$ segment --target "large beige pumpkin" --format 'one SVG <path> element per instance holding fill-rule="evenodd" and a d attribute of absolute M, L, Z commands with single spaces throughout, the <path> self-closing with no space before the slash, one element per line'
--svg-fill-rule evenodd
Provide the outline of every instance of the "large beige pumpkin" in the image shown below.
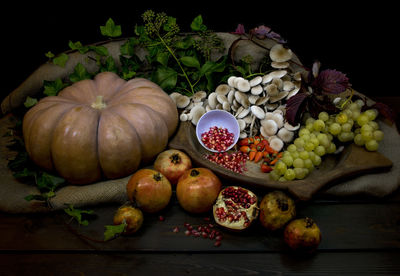
<path fill-rule="evenodd" d="M 117 178 L 129 175 L 137 169 L 141 162 L 145 163 L 151 160 L 166 147 L 169 138 L 174 132 L 178 123 L 178 112 L 175 104 L 171 99 L 161 88 L 151 81 L 141 78 L 137 78 L 127 81 L 110 72 L 99 73 L 93 80 L 86 80 L 80 81 L 62 90 L 58 96 L 50 96 L 42 99 L 26 113 L 23 122 L 23 133 L 27 152 L 32 160 L 39 166 L 47 170 L 55 170 L 70 183 L 77 184 L 85 184 L 97 181 L 103 177 L 110 178 Z"/>

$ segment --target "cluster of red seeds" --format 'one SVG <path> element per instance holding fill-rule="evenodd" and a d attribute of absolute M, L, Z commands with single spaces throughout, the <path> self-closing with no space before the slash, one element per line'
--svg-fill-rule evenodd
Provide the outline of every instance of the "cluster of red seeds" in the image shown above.
<path fill-rule="evenodd" d="M 245 165 L 247 160 L 248 160 L 248 155 L 245 153 L 241 152 L 225 153 L 227 152 L 223 153 L 219 153 L 209 154 L 205 156 L 205 158 L 221 166 L 234 172 L 240 174 L 247 170 L 246 169 Z"/>
<path fill-rule="evenodd" d="M 209 131 L 205 132 L 201 134 L 201 140 L 206 147 L 212 150 L 215 150 L 219 152 L 226 151 L 228 147 L 232 145 L 234 141 L 234 134 L 229 132 L 227 128 L 218 127 L 216 126 L 212 126 L 214 127 L 210 127 Z"/>
<path fill-rule="evenodd" d="M 222 233 L 216 229 L 215 230 L 215 225 L 211 223 L 205 223 L 197 226 L 197 227 L 192 225 L 188 223 L 184 223 L 185 230 L 184 233 L 186 236 L 201 237 L 205 239 L 215 240 L 214 245 L 215 246 L 217 247 L 221 245 L 221 242 L 223 238 Z M 180 231 L 178 226 L 175 226 L 173 230 L 174 233 L 178 233 Z M 209 218 L 205 218 L 206 221 L 209 221 Z"/>
<path fill-rule="evenodd" d="M 234 203 L 238 204 L 244 208 L 250 208 L 250 206 L 256 202 L 256 197 L 252 196 L 244 189 L 240 187 L 236 188 L 232 187 L 227 187 L 227 188 L 223 190 L 222 195 L 227 199 L 231 199 Z"/>

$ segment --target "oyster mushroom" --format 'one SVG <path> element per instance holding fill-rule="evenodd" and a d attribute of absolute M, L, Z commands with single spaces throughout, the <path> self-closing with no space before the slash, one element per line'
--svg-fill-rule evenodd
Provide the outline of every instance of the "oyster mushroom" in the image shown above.
<path fill-rule="evenodd" d="M 204 108 L 201 106 L 196 106 L 194 107 L 193 107 L 189 114 L 190 114 L 192 118 L 191 117 L 191 122 L 195 125 L 197 125 L 197 123 L 202 115 L 206 113 L 205 108 Z"/>
<path fill-rule="evenodd" d="M 283 127 L 284 128 L 279 129 L 277 135 L 283 142 L 288 143 L 292 141 L 294 137 L 294 132 L 287 129 Z"/>
<path fill-rule="evenodd" d="M 283 90 L 286 91 L 290 91 L 295 88 L 295 84 L 293 82 L 289 81 L 283 81 Z"/>
<path fill-rule="evenodd" d="M 244 108 L 239 112 L 238 112 L 236 117 L 239 119 L 241 119 L 247 116 L 250 112 L 250 108 Z"/>
<path fill-rule="evenodd" d="M 195 93 L 192 97 L 193 102 L 200 102 L 204 99 L 206 98 L 207 94 L 205 91 L 199 91 Z"/>
<path fill-rule="evenodd" d="M 246 123 L 245 120 L 241 119 L 237 119 L 237 121 L 239 125 L 240 131 L 244 131 L 245 127 L 246 127 Z"/>
<path fill-rule="evenodd" d="M 213 92 L 209 94 L 208 99 L 208 105 L 209 105 L 211 109 L 216 109 L 216 105 L 218 104 L 217 97 L 217 93 L 215 92 Z"/>
<path fill-rule="evenodd" d="M 231 89 L 228 93 L 227 98 L 229 103 L 232 104 L 234 99 L 235 91 L 236 90 Z"/>
<path fill-rule="evenodd" d="M 249 82 L 251 87 L 254 87 L 260 84 L 261 84 L 262 80 L 262 77 L 260 76 L 256 76 L 256 77 L 250 80 Z"/>
<path fill-rule="evenodd" d="M 241 79 L 238 79 L 236 83 L 236 87 L 239 91 L 244 92 L 248 92 L 250 89 L 251 88 L 250 83 L 249 81 L 243 78 L 239 78 Z"/>
<path fill-rule="evenodd" d="M 283 69 L 288 68 L 290 64 L 287 62 L 277 62 L 273 61 L 272 63 L 271 61 L 271 67 L 278 69 Z"/>
<path fill-rule="evenodd" d="M 182 113 L 180 115 L 180 121 L 187 121 L 188 119 L 188 114 Z"/>
<path fill-rule="evenodd" d="M 237 77 L 235 76 L 230 76 L 227 81 L 227 84 L 231 87 L 235 87 L 235 81 Z"/>
<path fill-rule="evenodd" d="M 231 109 L 231 104 L 230 106 L 229 102 L 223 102 L 222 105 L 222 109 L 229 112 Z"/>
<path fill-rule="evenodd" d="M 219 95 L 221 95 L 226 96 L 229 92 L 231 89 L 231 87 L 229 85 L 225 84 L 221 84 L 216 87 L 215 92 Z"/>
<path fill-rule="evenodd" d="M 261 120 L 265 118 L 265 111 L 264 113 L 263 109 L 256 105 L 254 105 L 250 107 L 250 109 L 253 115 L 259 119 Z"/>
<path fill-rule="evenodd" d="M 275 70 L 263 76 L 262 84 L 265 84 L 270 82 L 274 79 L 277 78 L 281 78 L 287 74 L 287 71 L 285 70 Z"/>
<path fill-rule="evenodd" d="M 277 94 L 279 95 L 271 96 L 269 101 L 271 102 L 269 103 L 275 103 L 285 98 L 289 93 L 290 92 L 284 91 L 279 93 Z"/>
<path fill-rule="evenodd" d="M 271 148 L 279 152 L 280 151 L 281 151 L 284 145 L 284 142 L 278 137 L 273 137 L 269 142 Z"/>
<path fill-rule="evenodd" d="M 224 102 L 228 103 L 228 100 L 226 96 L 221 94 L 217 94 L 217 101 L 221 104 L 226 103 Z"/>
<path fill-rule="evenodd" d="M 256 85 L 258 86 L 254 86 L 250 89 L 252 90 L 250 91 L 252 95 L 260 95 L 263 91 L 263 89 L 261 85 Z"/>
<path fill-rule="evenodd" d="M 171 98 L 175 103 L 176 105 L 177 101 L 177 98 L 183 95 L 177 92 L 173 92 L 169 95 Z"/>
<path fill-rule="evenodd" d="M 293 54 L 291 50 L 287 48 L 283 47 L 283 45 L 281 44 L 275 44 L 271 49 L 269 54 L 272 61 L 277 62 L 284 62 L 288 61 L 292 58 Z"/>
<path fill-rule="evenodd" d="M 248 97 L 249 103 L 254 105 L 258 99 L 260 97 L 256 95 L 251 95 Z"/>
<path fill-rule="evenodd" d="M 300 127 L 300 123 L 299 123 L 295 126 L 292 125 L 287 122 L 284 123 L 284 128 L 285 128 L 290 131 L 295 131 L 299 129 Z"/>
<path fill-rule="evenodd" d="M 188 96 L 184 95 L 180 95 L 180 96 L 176 98 L 176 104 L 178 108 L 184 108 L 189 105 L 190 101 L 190 98 Z"/>
<path fill-rule="evenodd" d="M 276 125 L 277 123 L 278 128 L 282 128 L 284 125 L 284 119 L 282 114 L 278 113 L 273 113 L 271 119 L 271 120 L 275 121 Z"/>
<path fill-rule="evenodd" d="M 267 96 L 262 96 L 264 97 L 260 97 L 256 100 L 255 104 L 258 105 L 264 105 L 269 99 L 269 97 Z"/>
<path fill-rule="evenodd" d="M 270 83 L 272 84 L 268 84 L 265 88 L 265 92 L 266 90 L 267 95 L 271 97 L 276 96 L 280 93 L 279 92 L 278 88 L 276 84 Z"/>
<path fill-rule="evenodd" d="M 267 136 L 271 136 L 276 134 L 278 130 L 278 126 L 276 122 L 273 120 L 270 119 L 266 120 L 262 120 L 261 123 L 262 126 L 266 135 Z"/>

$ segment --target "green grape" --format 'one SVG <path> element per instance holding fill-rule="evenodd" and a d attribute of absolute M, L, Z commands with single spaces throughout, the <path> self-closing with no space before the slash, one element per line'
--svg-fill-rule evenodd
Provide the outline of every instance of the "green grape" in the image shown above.
<path fill-rule="evenodd" d="M 340 124 L 335 122 L 331 124 L 329 128 L 329 133 L 331 133 L 331 134 L 336 136 L 337 135 L 341 132 L 342 128 Z"/>
<path fill-rule="evenodd" d="M 287 171 L 285 172 L 283 177 L 287 180 L 294 180 L 296 176 L 294 169 L 288 168 L 290 169 L 285 170 Z"/>
<path fill-rule="evenodd" d="M 284 176 L 281 176 L 278 180 L 278 181 L 283 182 L 287 181 Z"/>
<path fill-rule="evenodd" d="M 312 124 L 314 123 L 315 119 L 311 117 L 310 117 L 306 119 L 305 125 Z"/>
<path fill-rule="evenodd" d="M 340 124 L 343 124 L 347 122 L 348 120 L 348 116 L 344 113 L 340 113 L 336 115 L 335 121 Z"/>
<path fill-rule="evenodd" d="M 320 145 L 318 146 L 314 149 L 314 153 L 319 156 L 322 156 L 326 154 L 326 150 L 324 146 Z"/>
<path fill-rule="evenodd" d="M 304 160 L 300 158 L 295 158 L 297 159 L 294 159 L 293 163 L 293 167 L 296 168 L 303 168 L 304 166 Z"/>
<path fill-rule="evenodd" d="M 384 136 L 384 132 L 380 130 L 376 130 L 374 131 L 373 132 L 373 139 L 379 142 L 379 141 L 383 140 Z"/>
<path fill-rule="evenodd" d="M 281 160 L 277 162 L 274 168 L 274 169 L 279 175 L 283 175 L 286 171 L 287 169 L 287 165 L 283 162 Z"/>
<path fill-rule="evenodd" d="M 310 131 L 306 128 L 301 128 L 299 131 L 298 135 L 300 136 L 298 137 L 302 137 L 304 135 L 310 135 Z"/>
<path fill-rule="evenodd" d="M 300 137 L 306 142 L 310 140 L 310 135 L 308 134 L 304 134 Z"/>
<path fill-rule="evenodd" d="M 319 113 L 318 118 L 319 119 L 325 122 L 329 120 L 329 114 L 327 112 L 323 111 Z"/>
<path fill-rule="evenodd" d="M 361 113 L 363 114 L 360 114 L 356 120 L 358 124 L 358 125 L 362 127 L 363 125 L 368 123 L 370 121 L 368 117 L 365 113 Z"/>
<path fill-rule="evenodd" d="M 269 175 L 269 176 L 272 180 L 277 181 L 278 181 L 279 177 L 280 179 L 280 175 L 278 175 L 278 173 L 274 170 L 273 170 L 267 174 Z"/>
<path fill-rule="evenodd" d="M 343 113 L 347 115 L 348 118 L 351 118 L 352 116 L 352 111 L 348 108 L 347 108 L 341 112 L 343 112 Z"/>
<path fill-rule="evenodd" d="M 366 131 L 372 131 L 374 130 L 372 126 L 368 123 L 366 124 L 364 124 L 360 129 L 361 133 L 365 132 Z"/>
<path fill-rule="evenodd" d="M 307 171 L 303 168 L 294 168 L 295 176 L 296 179 L 304 179 L 306 177 L 306 173 Z"/>
<path fill-rule="evenodd" d="M 325 128 L 325 124 L 323 120 L 317 119 L 319 120 L 315 120 L 313 124 L 313 129 L 316 131 L 321 131 Z"/>
<path fill-rule="evenodd" d="M 308 124 L 304 127 L 311 132 L 312 130 L 313 132 L 313 124 L 311 123 Z"/>
<path fill-rule="evenodd" d="M 304 160 L 309 159 L 309 152 L 304 150 L 304 151 L 299 152 L 299 157 Z"/>
<path fill-rule="evenodd" d="M 373 132 L 371 131 L 361 131 L 361 134 L 364 141 L 367 142 L 373 139 L 374 137 Z"/>
<path fill-rule="evenodd" d="M 297 151 L 295 152 L 291 152 L 291 155 L 293 159 L 299 158 L 299 152 Z"/>
<path fill-rule="evenodd" d="M 356 103 L 352 102 L 353 103 L 349 104 L 348 108 L 353 112 L 354 111 L 358 111 L 360 110 L 360 106 Z"/>
<path fill-rule="evenodd" d="M 365 144 L 365 148 L 369 151 L 377 151 L 379 146 L 378 142 L 376 140 L 372 139 L 368 141 Z"/>
<path fill-rule="evenodd" d="M 343 124 L 342 127 L 342 131 L 345 132 L 351 132 L 352 126 L 349 122 L 347 122 Z"/>
<path fill-rule="evenodd" d="M 352 132 L 341 132 L 337 137 L 340 142 L 348 142 L 353 140 L 354 138 L 354 133 Z"/>
<path fill-rule="evenodd" d="M 355 121 L 357 120 L 357 119 L 360 115 L 361 114 L 360 111 L 353 111 L 352 114 L 352 118 L 351 119 Z"/>
<path fill-rule="evenodd" d="M 368 125 L 372 127 L 373 130 L 378 130 L 379 128 L 379 124 L 375 121 L 370 121 L 369 120 Z"/>
<path fill-rule="evenodd" d="M 315 154 L 311 160 L 312 161 L 314 166 L 319 166 L 321 164 L 322 160 L 320 156 L 316 154 Z"/>
<path fill-rule="evenodd" d="M 288 167 L 292 166 L 294 160 L 292 156 L 290 155 L 283 155 L 281 159 L 283 163 L 285 163 L 287 166 Z"/>
<path fill-rule="evenodd" d="M 364 139 L 362 137 L 361 133 L 357 134 L 356 134 L 353 140 L 354 140 L 354 143 L 359 146 L 363 146 L 365 143 Z"/>
<path fill-rule="evenodd" d="M 295 146 L 296 144 L 297 149 L 302 148 L 304 148 L 305 143 L 304 139 L 300 138 L 302 137 L 297 137 L 294 141 Z"/>
<path fill-rule="evenodd" d="M 308 169 L 312 169 L 314 165 L 313 164 L 312 160 L 311 159 L 307 159 L 305 160 L 304 161 L 304 167 Z"/>
<path fill-rule="evenodd" d="M 332 141 L 329 146 L 326 148 L 326 152 L 329 154 L 331 154 L 335 152 L 337 148 L 336 147 L 336 146 Z"/>
<path fill-rule="evenodd" d="M 310 140 L 310 142 L 314 144 L 315 148 L 317 145 L 318 147 L 320 143 L 318 138 L 316 137 L 311 137 Z"/>
<path fill-rule="evenodd" d="M 373 109 L 369 109 L 365 111 L 364 114 L 367 115 L 367 116 L 371 122 L 372 121 L 375 120 L 378 114 L 377 110 Z"/>
<path fill-rule="evenodd" d="M 364 106 L 365 104 L 363 100 L 359 99 L 354 102 L 360 107 L 358 108 L 360 108 Z"/>
<path fill-rule="evenodd" d="M 327 135 L 323 133 L 319 133 L 321 134 L 318 134 L 317 138 L 319 141 L 319 145 L 320 145 L 326 148 L 329 146 L 330 142 L 330 140 L 329 140 Z"/>
<path fill-rule="evenodd" d="M 292 153 L 292 152 L 296 152 L 297 150 L 297 149 L 296 145 L 292 144 L 290 144 L 287 148 L 288 151 Z"/>
<path fill-rule="evenodd" d="M 306 142 L 306 144 L 304 146 L 304 150 L 305 150 L 309 152 L 313 151 L 315 147 L 316 147 L 314 143 L 310 142 Z"/>

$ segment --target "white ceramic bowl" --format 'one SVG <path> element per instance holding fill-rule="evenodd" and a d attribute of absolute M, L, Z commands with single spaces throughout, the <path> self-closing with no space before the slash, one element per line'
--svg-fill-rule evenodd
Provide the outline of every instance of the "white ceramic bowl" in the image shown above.
<path fill-rule="evenodd" d="M 229 132 L 234 134 L 234 142 L 224 151 L 227 151 L 233 147 L 237 142 L 239 138 L 240 132 L 240 128 L 238 123 L 235 117 L 230 113 L 224 110 L 210 110 L 203 115 L 199 120 L 196 127 L 196 135 L 199 142 L 203 147 L 209 151 L 214 152 L 219 152 L 216 150 L 210 149 L 204 145 L 204 144 L 201 140 L 201 134 L 205 132 L 209 131 L 210 128 L 215 126 L 219 127 L 226 128 Z"/>

